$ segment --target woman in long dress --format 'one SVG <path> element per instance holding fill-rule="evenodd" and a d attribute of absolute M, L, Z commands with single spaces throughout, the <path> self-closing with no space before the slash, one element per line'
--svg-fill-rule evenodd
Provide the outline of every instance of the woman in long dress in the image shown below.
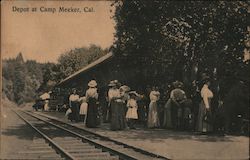
<path fill-rule="evenodd" d="M 170 97 L 164 107 L 164 118 L 163 127 L 169 129 L 173 127 L 172 124 L 171 110 L 172 106 L 171 108 L 172 104 L 171 104 L 172 102 Z"/>
<path fill-rule="evenodd" d="M 167 128 L 181 129 L 183 120 L 182 120 L 184 105 L 182 104 L 187 98 L 185 93 L 182 89 L 183 87 L 183 83 L 178 81 L 175 81 L 173 84 L 174 89 L 171 91 L 170 96 L 165 106 L 164 121 L 164 127 Z"/>
<path fill-rule="evenodd" d="M 120 115 L 121 113 L 120 118 L 122 118 L 121 123 L 123 124 L 120 126 L 124 127 L 122 129 L 128 128 L 127 127 L 126 114 L 128 109 L 127 106 L 127 101 L 128 101 L 130 96 L 129 95 L 130 88 L 128 86 L 124 85 L 122 86 L 121 86 L 119 90 L 120 90 L 120 93 L 122 102 L 121 107 L 122 107 L 120 113 Z"/>
<path fill-rule="evenodd" d="M 111 120 L 110 129 L 114 131 L 117 130 L 123 130 L 125 127 L 125 117 L 123 105 L 123 101 L 121 93 L 119 89 L 120 88 L 120 84 L 118 81 L 113 87 L 113 89 L 109 96 L 111 97 L 111 101 L 110 104 L 112 113 L 111 116 Z"/>
<path fill-rule="evenodd" d="M 211 90 L 209 89 L 210 83 L 209 79 L 205 79 L 204 82 L 205 82 L 201 90 L 201 94 L 202 100 L 199 106 L 198 118 L 197 125 L 197 131 L 200 132 L 204 133 L 211 132 L 212 130 L 212 124 L 210 120 L 211 120 L 211 99 L 213 98 L 213 94 Z"/>
<path fill-rule="evenodd" d="M 95 128 L 97 126 L 97 122 L 98 106 L 98 98 L 97 87 L 96 89 L 97 84 L 95 80 L 91 80 L 88 84 L 89 88 L 86 92 L 86 98 L 88 105 L 87 114 L 86 123 L 86 127 L 91 128 Z"/>
<path fill-rule="evenodd" d="M 69 105 L 72 111 L 73 112 L 69 115 L 69 119 L 72 121 L 75 120 L 73 121 L 78 122 L 79 120 L 79 94 L 78 96 L 77 91 L 76 89 L 72 89 L 72 93 L 69 98 Z"/>
<path fill-rule="evenodd" d="M 151 91 L 149 96 L 150 98 L 149 110 L 148 117 L 148 128 L 155 128 L 160 126 L 158 115 L 157 108 L 157 102 L 159 99 L 160 95 L 159 91 L 156 91 L 153 87 L 153 90 Z"/>

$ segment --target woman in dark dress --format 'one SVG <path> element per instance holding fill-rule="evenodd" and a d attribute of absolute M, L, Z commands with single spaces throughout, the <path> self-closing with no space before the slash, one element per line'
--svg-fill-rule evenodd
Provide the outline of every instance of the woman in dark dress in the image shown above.
<path fill-rule="evenodd" d="M 110 129 L 114 131 L 117 130 L 121 130 L 125 128 L 125 120 L 124 105 L 123 99 L 121 93 L 119 89 L 121 85 L 120 84 L 119 82 L 114 81 L 113 84 L 114 82 L 113 88 L 111 92 L 109 92 L 109 97 L 111 101 L 110 105 L 111 107 L 112 114 L 111 115 L 111 120 Z"/>
<path fill-rule="evenodd" d="M 143 127 L 147 127 L 147 108 L 146 99 L 146 95 L 141 91 L 138 93 L 141 95 L 138 99 L 137 97 L 138 101 L 137 99 L 138 109 L 138 117 L 140 122 L 142 123 Z"/>
<path fill-rule="evenodd" d="M 96 89 L 97 84 L 95 80 L 91 80 L 88 84 L 89 88 L 86 92 L 86 99 L 88 103 L 87 117 L 86 120 L 86 127 L 91 128 L 95 128 L 97 126 L 97 122 L 98 106 L 98 98 L 97 87 Z"/>

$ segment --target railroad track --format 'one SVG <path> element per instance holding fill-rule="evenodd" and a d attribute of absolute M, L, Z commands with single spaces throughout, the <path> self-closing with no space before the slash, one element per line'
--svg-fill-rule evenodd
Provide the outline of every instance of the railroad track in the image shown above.
<path fill-rule="evenodd" d="M 45 115 L 37 114 L 33 112 L 21 111 L 13 111 L 33 128 L 42 136 L 51 148 L 59 155 L 61 159 L 71 159 L 94 160 L 134 160 L 138 159 L 147 160 L 151 160 L 168 159 L 168 158 L 148 152 L 138 148 L 136 148 L 109 138 L 89 131 L 72 125 L 52 118 Z"/>

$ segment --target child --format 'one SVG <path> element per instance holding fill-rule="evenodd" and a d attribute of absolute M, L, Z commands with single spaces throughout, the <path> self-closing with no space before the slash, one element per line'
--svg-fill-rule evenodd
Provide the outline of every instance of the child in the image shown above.
<path fill-rule="evenodd" d="M 136 99 L 136 97 L 139 97 L 139 95 L 134 91 L 130 92 L 129 91 L 130 98 L 127 103 L 128 111 L 127 109 L 126 117 L 128 120 L 129 124 L 128 124 L 130 129 L 136 129 L 134 125 L 135 125 L 137 118 L 138 120 L 138 115 L 137 111 L 138 107 Z"/>
<path fill-rule="evenodd" d="M 81 102 L 80 110 L 79 115 L 80 113 L 80 121 L 84 123 L 87 112 L 88 105 L 86 101 L 86 97 L 82 97 L 81 100 L 82 104 Z"/>

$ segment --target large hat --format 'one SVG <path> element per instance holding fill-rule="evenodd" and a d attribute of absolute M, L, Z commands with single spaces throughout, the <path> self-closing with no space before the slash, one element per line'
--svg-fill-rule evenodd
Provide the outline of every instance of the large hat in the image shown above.
<path fill-rule="evenodd" d="M 208 75 L 203 75 L 201 79 L 201 82 L 204 84 L 212 80 L 211 79 Z"/>
<path fill-rule="evenodd" d="M 136 97 L 140 97 L 140 95 L 135 91 L 131 91 L 130 90 L 129 95 L 135 95 Z"/>
<path fill-rule="evenodd" d="M 112 86 L 117 86 L 118 88 L 122 85 L 121 84 L 118 80 L 114 80 L 109 82 L 111 83 L 107 86 L 114 87 Z"/>
<path fill-rule="evenodd" d="M 120 87 L 120 89 L 126 92 L 130 91 L 130 87 L 129 87 L 125 85 L 124 85 Z"/>
<path fill-rule="evenodd" d="M 121 83 L 117 81 L 117 83 L 115 83 L 118 89 L 119 88 L 121 87 Z"/>
<path fill-rule="evenodd" d="M 177 81 L 173 82 L 174 89 L 175 88 L 182 88 L 183 87 L 183 83 L 179 81 Z"/>
<path fill-rule="evenodd" d="M 156 96 L 159 96 L 160 94 L 160 92 L 156 91 L 152 91 L 152 94 Z"/>
<path fill-rule="evenodd" d="M 116 85 L 114 81 L 113 80 L 109 82 L 111 83 L 108 84 L 109 87 L 112 87 Z"/>
<path fill-rule="evenodd" d="M 96 87 L 97 85 L 96 81 L 95 80 L 91 80 L 88 84 L 89 87 Z"/>

